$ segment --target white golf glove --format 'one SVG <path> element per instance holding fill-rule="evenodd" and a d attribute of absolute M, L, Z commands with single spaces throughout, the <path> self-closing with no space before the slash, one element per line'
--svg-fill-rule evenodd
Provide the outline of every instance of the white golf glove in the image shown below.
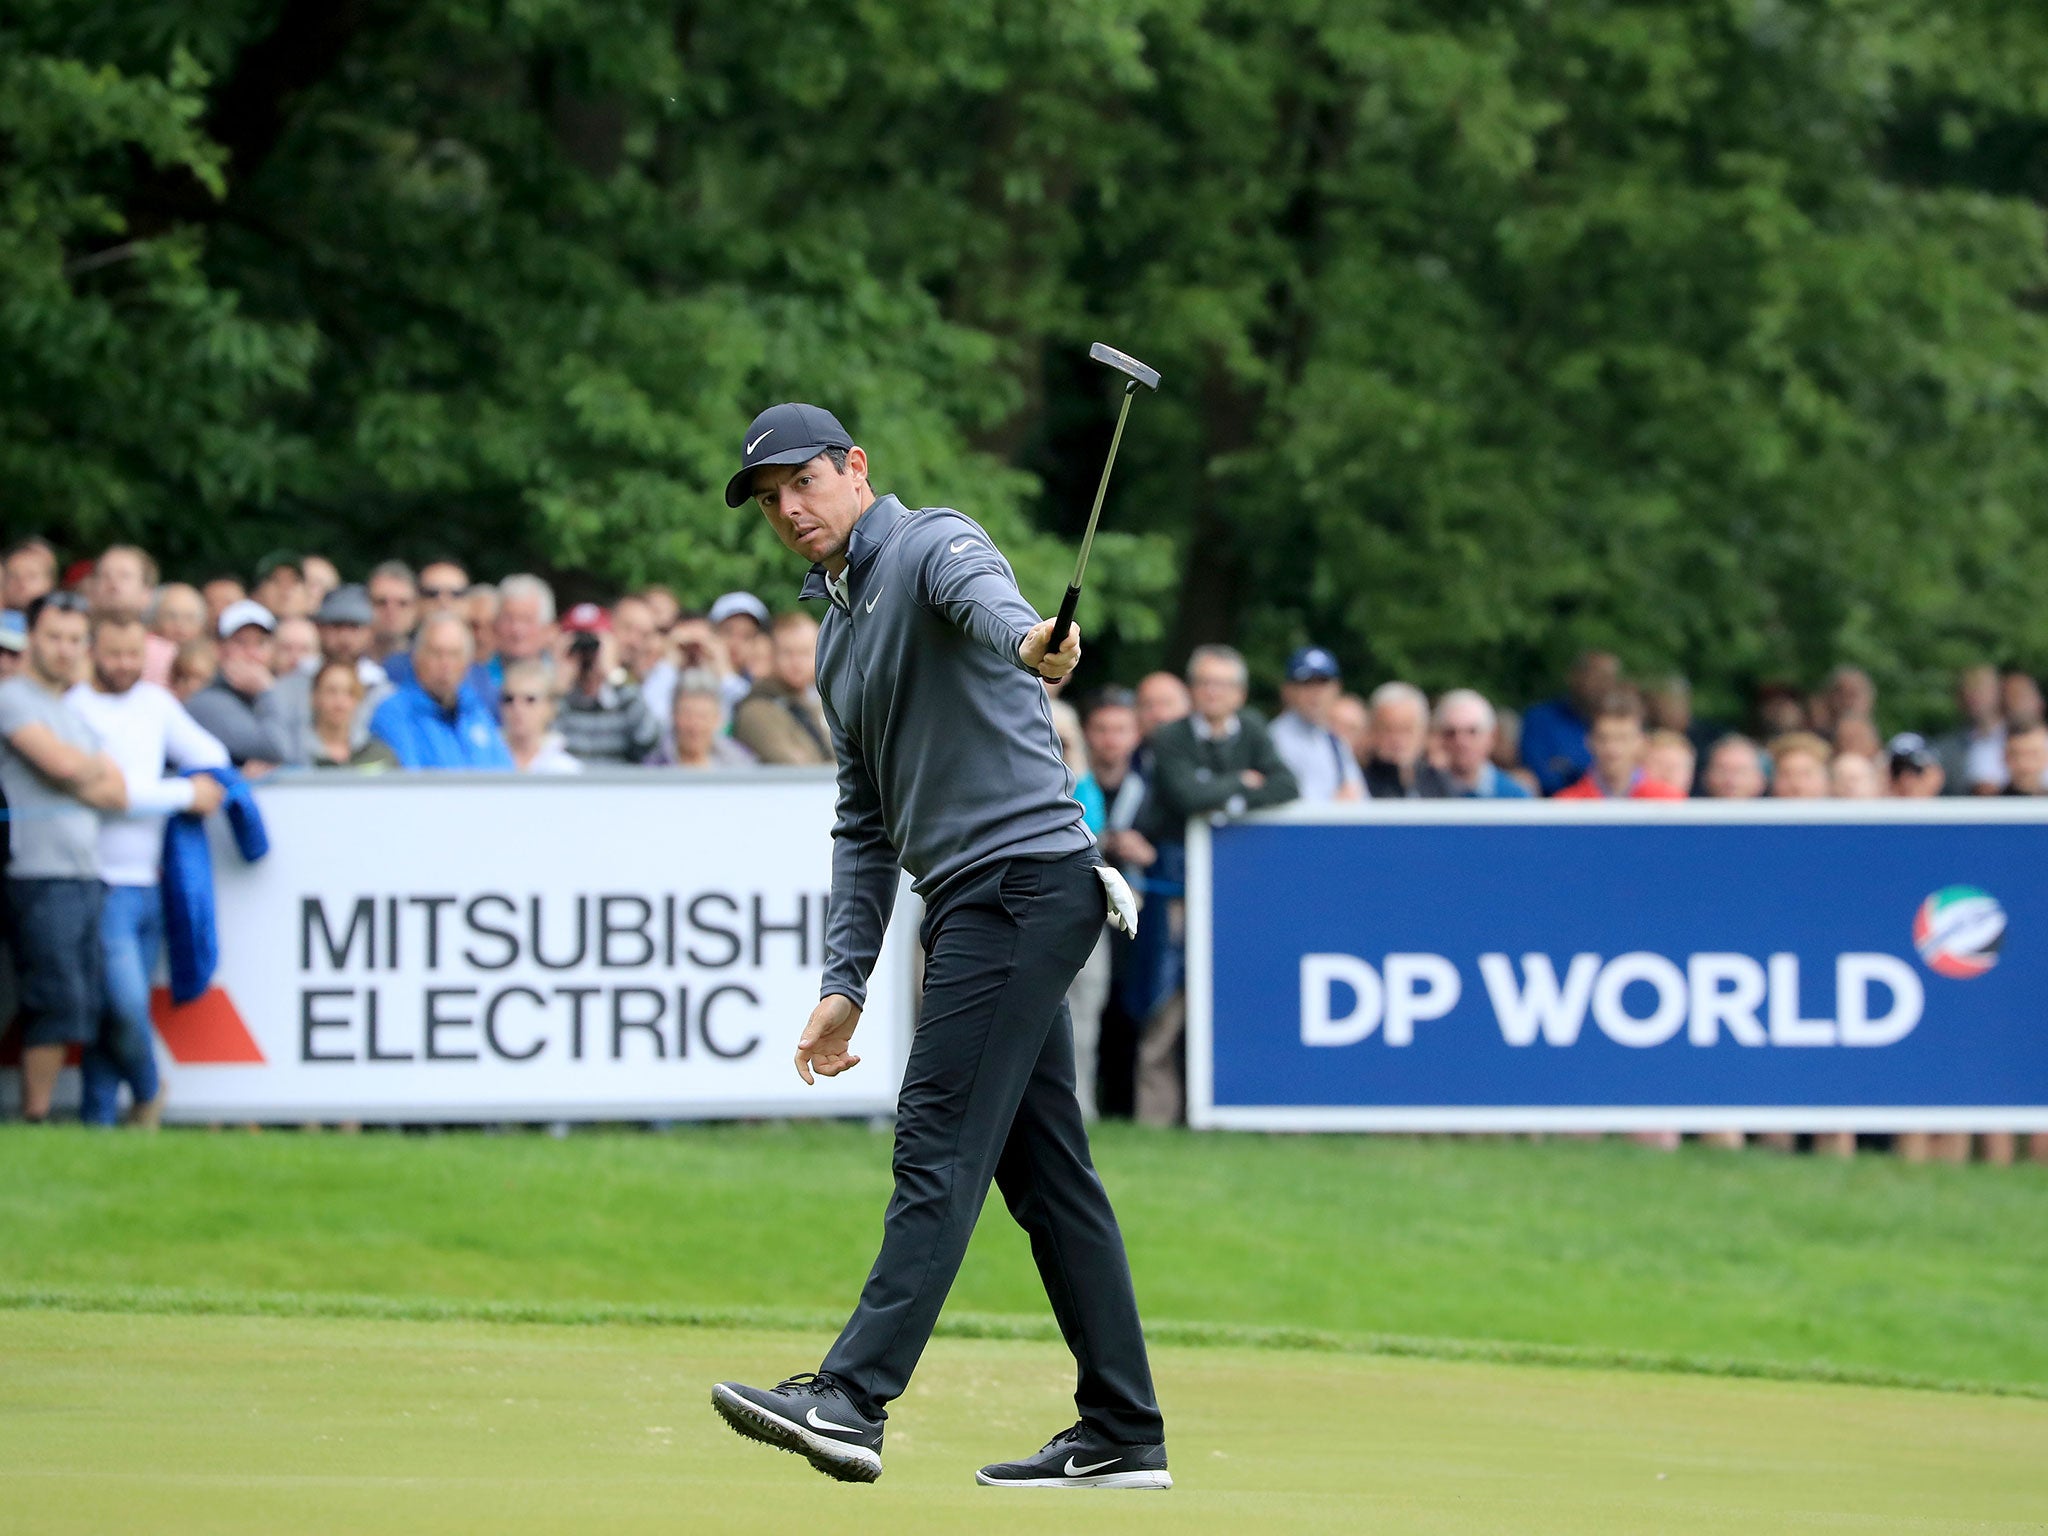
<path fill-rule="evenodd" d="M 1134 938 L 1137 932 L 1138 918 L 1138 902 L 1130 887 L 1118 870 L 1108 864 L 1096 865 L 1096 872 L 1105 889 L 1108 906 L 1108 920 L 1112 926 Z"/>

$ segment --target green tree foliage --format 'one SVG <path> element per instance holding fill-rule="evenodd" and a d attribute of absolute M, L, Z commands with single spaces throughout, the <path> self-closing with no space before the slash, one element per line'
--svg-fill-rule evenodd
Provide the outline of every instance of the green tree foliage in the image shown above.
<path fill-rule="evenodd" d="M 314 542 L 354 560 L 452 545 L 490 570 L 528 561 L 602 585 L 659 576 L 698 600 L 737 582 L 786 591 L 788 559 L 717 496 L 746 420 L 770 400 L 811 397 L 838 408 L 908 500 L 958 502 L 991 523 L 1049 609 L 1105 448 L 1115 384 L 1081 359 L 1098 335 L 1162 367 L 1168 387 L 1137 407 L 1084 615 L 1125 670 L 1219 635 L 1243 640 L 1263 669 L 1305 637 L 1333 643 L 1357 674 L 1544 692 L 1577 646 L 1613 644 L 1640 670 L 1685 669 L 1724 712 L 1754 680 L 1862 661 L 1911 714 L 1935 704 L 1945 668 L 1982 653 L 2048 663 L 2036 554 L 2048 519 L 2048 18 L 1991 0 L 1040 0 L 767 0 L 742 8 L 669 0 L 21 0 L 0 14 L 0 454 L 10 527 L 138 536 L 184 562 Z"/>

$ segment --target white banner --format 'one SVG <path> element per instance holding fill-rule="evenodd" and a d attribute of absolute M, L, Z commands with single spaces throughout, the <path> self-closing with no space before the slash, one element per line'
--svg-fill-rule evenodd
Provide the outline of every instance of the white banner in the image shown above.
<path fill-rule="evenodd" d="M 852 1073 L 805 1088 L 791 1065 L 795 1040 L 818 995 L 828 894 L 833 783 L 821 770 L 786 770 L 691 778 L 651 772 L 553 779 L 479 775 L 299 776 L 257 790 L 273 851 L 251 866 L 220 836 L 214 846 L 221 957 L 213 992 L 183 1010 L 157 1000 L 169 1119 L 184 1121 L 628 1119 L 862 1115 L 893 1110 L 910 1028 L 910 952 L 918 910 L 906 887 L 856 1040 L 863 1061 Z"/>

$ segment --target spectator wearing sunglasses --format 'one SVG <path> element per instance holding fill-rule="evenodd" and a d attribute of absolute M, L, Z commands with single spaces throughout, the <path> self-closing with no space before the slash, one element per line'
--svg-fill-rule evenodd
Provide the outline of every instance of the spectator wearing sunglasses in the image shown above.
<path fill-rule="evenodd" d="M 576 774 L 583 772 L 583 764 L 568 751 L 559 732 L 553 729 L 557 706 L 545 667 L 535 661 L 515 663 L 507 668 L 499 698 L 501 726 L 515 768 L 520 772 L 545 775 Z"/>
<path fill-rule="evenodd" d="M 472 587 L 466 570 L 453 560 L 439 559 L 422 567 L 413 583 L 414 611 L 421 620 L 438 615 L 452 615 L 468 621 L 467 595 Z M 474 655 L 474 633 L 472 629 L 472 659 L 464 684 L 495 718 L 497 709 L 498 681 L 490 667 Z M 382 657 L 382 664 L 391 683 L 400 686 L 411 679 L 413 670 L 410 649 L 401 649 Z M 385 621 L 381 612 L 376 617 L 380 625 Z M 394 580 L 391 591 L 400 591 Z M 376 593 L 373 576 L 372 594 Z"/>
<path fill-rule="evenodd" d="M 438 559 L 427 564 L 418 571 L 417 586 L 422 618 L 441 612 L 465 613 L 465 600 L 471 584 L 468 572 L 457 562 L 449 559 Z"/>
<path fill-rule="evenodd" d="M 373 612 L 372 639 L 369 653 L 373 659 L 386 664 L 388 673 L 390 659 L 402 655 L 410 646 L 419 611 L 419 597 L 416 579 L 410 566 L 399 560 L 386 560 L 372 569 L 367 582 L 367 595 Z"/>

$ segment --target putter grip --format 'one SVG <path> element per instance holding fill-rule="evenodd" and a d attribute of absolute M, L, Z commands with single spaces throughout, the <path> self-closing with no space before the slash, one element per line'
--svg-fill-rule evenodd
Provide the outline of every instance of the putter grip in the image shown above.
<path fill-rule="evenodd" d="M 1048 653 L 1057 652 L 1063 645 L 1068 631 L 1071 626 L 1080 593 L 1079 586 L 1069 586 L 1056 616 L 1049 641 Z"/>

